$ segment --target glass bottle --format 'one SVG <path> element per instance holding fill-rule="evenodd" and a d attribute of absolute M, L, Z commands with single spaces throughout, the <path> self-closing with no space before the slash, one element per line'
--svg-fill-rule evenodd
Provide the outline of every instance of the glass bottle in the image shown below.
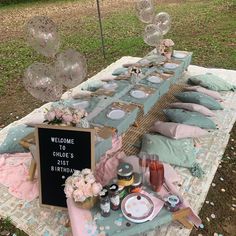
<path fill-rule="evenodd" d="M 136 193 L 141 192 L 142 188 L 142 178 L 141 174 L 134 172 L 134 181 L 132 185 L 130 187 L 130 193 Z"/>
<path fill-rule="evenodd" d="M 119 189 L 118 185 L 114 184 L 112 184 L 111 186 L 110 184 L 109 191 L 110 195 L 111 207 L 112 210 L 118 210 L 120 206 L 120 202 Z"/>
<path fill-rule="evenodd" d="M 146 185 L 147 183 L 146 177 L 146 173 L 148 169 L 149 165 L 149 161 L 151 160 L 148 159 L 149 155 L 147 153 L 143 152 L 142 151 L 139 155 L 139 165 L 141 170 L 142 180 L 143 185 Z"/>
<path fill-rule="evenodd" d="M 108 190 L 105 188 L 104 187 L 100 193 L 100 206 L 101 214 L 103 217 L 107 217 L 110 216 L 110 199 L 108 194 Z"/>
<path fill-rule="evenodd" d="M 122 162 L 118 165 L 117 170 L 117 176 L 118 180 L 117 184 L 120 186 L 125 186 L 123 187 L 129 186 L 133 183 L 134 179 L 133 172 L 133 166 L 131 164 L 124 162 Z"/>
<path fill-rule="evenodd" d="M 151 155 L 150 158 L 149 168 L 150 172 L 150 183 L 153 189 L 153 191 L 159 192 L 164 182 L 164 168 L 163 164 L 159 161 L 159 157 L 156 155 Z"/>

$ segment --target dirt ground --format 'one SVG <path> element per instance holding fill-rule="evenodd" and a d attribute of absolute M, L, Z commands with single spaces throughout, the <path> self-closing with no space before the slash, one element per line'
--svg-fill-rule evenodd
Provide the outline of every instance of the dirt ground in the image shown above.
<path fill-rule="evenodd" d="M 219 236 L 223 235 L 236 236 L 236 125 L 234 125 L 228 145 L 225 151 L 224 156 L 215 176 L 213 182 L 199 216 L 203 219 L 203 227 L 197 230 L 193 229 L 191 236 Z M 56 23 L 63 23 L 64 20 L 62 16 L 66 14 L 70 15 L 70 19 L 74 19 L 79 12 L 80 16 L 83 16 L 84 12 L 94 11 L 95 5 L 86 5 L 82 6 L 75 3 L 68 3 L 71 5 L 65 4 L 61 4 L 59 8 L 51 6 L 47 8 L 41 7 L 29 8 L 19 8 L 12 14 L 7 13 L 3 10 L 1 11 L 0 20 L 0 42 L 3 41 L 9 40 L 15 37 L 19 38 L 23 37 L 22 30 L 22 26 L 30 16 L 42 11 L 55 19 Z M 44 104 L 35 99 L 25 91 L 20 78 L 16 78 L 7 84 L 5 91 L 0 100 L 0 128 L 2 128 L 14 121 L 21 118 L 36 108 Z M 104 12 L 113 10 L 112 8 L 123 6 L 127 6 L 127 4 L 132 4 L 133 1 L 124 0 L 116 1 L 104 1 L 103 6 L 103 10 Z M 67 23 L 61 24 L 65 27 L 70 27 L 70 21 L 65 22 Z M 167 2 L 182 2 L 180 1 L 164 1 Z M 0 229 L 0 236 L 1 232 L 1 226 Z"/>
<path fill-rule="evenodd" d="M 198 230 L 194 229 L 192 231 L 191 236 L 218 236 L 222 235 L 227 236 L 236 236 L 236 123 L 235 123 L 230 135 L 230 138 L 221 162 L 212 183 L 212 185 L 209 191 L 204 204 L 200 212 L 200 216 L 203 222 L 204 228 Z"/>

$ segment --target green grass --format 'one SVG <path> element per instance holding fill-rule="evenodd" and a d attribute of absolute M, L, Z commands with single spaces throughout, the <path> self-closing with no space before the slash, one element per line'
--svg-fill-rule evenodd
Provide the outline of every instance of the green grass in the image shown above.
<path fill-rule="evenodd" d="M 6 9 L 15 8 L 24 7 L 28 7 L 38 5 L 40 6 L 41 5 L 56 3 L 57 4 L 68 2 L 86 2 L 86 3 L 90 1 L 90 2 L 93 0 L 0 0 L 0 10 L 1 8 Z"/>
<path fill-rule="evenodd" d="M 166 11 L 172 16 L 173 20 L 172 29 L 165 37 L 172 38 L 176 44 L 175 48 L 184 50 L 193 51 L 193 64 L 211 67 L 218 67 L 231 69 L 235 69 L 236 61 L 236 54 L 235 49 L 236 39 L 234 31 L 236 27 L 235 10 L 235 5 L 231 4 L 231 1 L 199 1 L 197 2 L 188 2 L 180 4 L 163 4 L 158 6 L 157 12 Z M 87 59 L 89 68 L 89 75 L 93 72 L 98 71 L 115 60 L 125 55 L 138 56 L 144 56 L 151 48 L 144 44 L 142 37 L 142 33 L 145 25 L 137 19 L 133 10 L 128 8 L 111 14 L 107 14 L 103 21 L 105 39 L 106 53 L 107 58 L 104 60 L 101 52 L 101 48 L 99 30 L 96 14 L 83 18 L 80 24 L 76 23 L 71 30 L 59 26 L 61 35 L 61 39 L 62 43 L 61 50 L 68 48 L 74 48 L 84 53 Z M 0 86 L 0 93 L 4 92 L 5 82 L 15 78 L 20 78 L 24 72 L 25 68 L 35 61 L 48 62 L 49 60 L 37 54 L 22 40 L 17 38 L 10 41 L 0 43 L 0 69 L 1 73 Z"/>
<path fill-rule="evenodd" d="M 11 220 L 8 216 L 7 218 L 3 219 L 0 218 L 0 235 L 4 235 L 19 236 L 27 236 L 27 234 L 26 234 L 22 231 L 14 227 L 14 225 L 13 225 Z M 5 230 L 5 234 L 2 234 L 2 232 L 4 232 Z"/>

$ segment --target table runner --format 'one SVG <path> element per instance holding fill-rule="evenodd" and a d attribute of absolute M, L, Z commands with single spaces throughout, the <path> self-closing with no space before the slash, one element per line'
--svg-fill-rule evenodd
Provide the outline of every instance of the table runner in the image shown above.
<path fill-rule="evenodd" d="M 213 178 L 218 166 L 219 160 L 221 159 L 228 141 L 230 131 L 236 118 L 236 112 L 235 108 L 236 100 L 236 94 L 232 92 L 223 92 L 222 95 L 224 99 L 223 105 L 226 108 L 222 111 L 218 111 L 215 120 L 219 126 L 219 130 L 213 132 L 209 135 L 198 140 L 202 145 L 201 151 L 198 155 L 198 161 L 207 174 L 203 179 L 199 179 L 192 177 L 188 170 L 183 168 L 175 168 L 181 178 L 181 186 L 180 190 L 191 205 L 194 210 L 199 211 L 203 203 Z M 13 197 L 8 193 L 6 188 L 1 185 L 0 190 L 1 199 L 0 200 L 0 215 L 5 217 L 9 216 L 17 227 L 22 229 L 27 233 L 34 236 L 41 235 L 70 235 L 70 231 L 68 227 L 68 217 L 67 212 L 63 212 L 59 210 L 39 208 L 37 199 L 31 202 L 27 202 L 19 200 Z M 209 72 L 214 73 L 231 83 L 236 84 L 236 71 L 220 69 L 211 69 L 195 66 L 189 66 L 189 70 L 184 76 L 181 82 L 183 82 L 191 75 L 199 74 Z M 162 227 L 157 232 L 149 232 L 148 235 L 188 235 L 190 231 L 173 222 L 172 224 Z M 95 76 L 91 79 L 98 79 L 102 76 L 110 76 L 113 70 L 125 63 L 138 61 L 141 58 L 123 57 Z M 30 120 L 33 114 L 41 113 L 44 108 L 50 106 L 50 102 L 41 108 L 37 109 L 26 117 L 12 124 L 0 131 L 0 144 L 4 139 L 9 128 L 17 124 Z M 169 93 L 164 97 L 169 99 Z M 73 90 L 69 92 L 73 94 Z M 66 96 L 70 93 L 68 93 L 63 96 Z"/>

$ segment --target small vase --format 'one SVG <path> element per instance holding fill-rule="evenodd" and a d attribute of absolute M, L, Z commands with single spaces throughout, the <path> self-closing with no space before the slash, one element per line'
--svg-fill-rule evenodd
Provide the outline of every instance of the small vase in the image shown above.
<path fill-rule="evenodd" d="M 171 60 L 172 52 L 173 51 L 167 51 L 169 52 L 165 52 L 164 55 L 168 60 Z"/>
<path fill-rule="evenodd" d="M 81 202 L 75 202 L 75 205 L 80 208 L 84 209 L 88 209 L 88 210 L 93 208 L 95 205 L 97 201 L 97 197 L 89 197 L 91 198 L 87 198 L 85 201 Z"/>

